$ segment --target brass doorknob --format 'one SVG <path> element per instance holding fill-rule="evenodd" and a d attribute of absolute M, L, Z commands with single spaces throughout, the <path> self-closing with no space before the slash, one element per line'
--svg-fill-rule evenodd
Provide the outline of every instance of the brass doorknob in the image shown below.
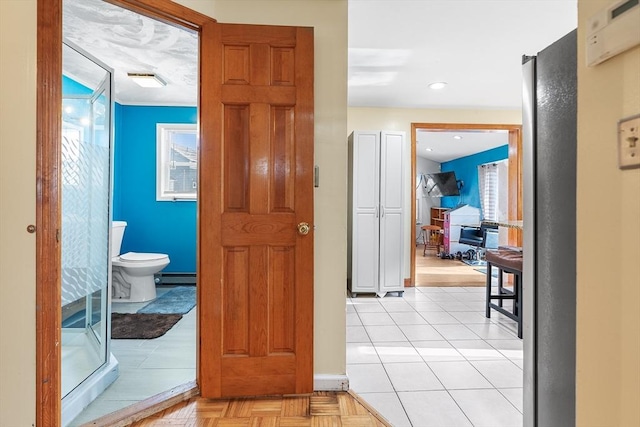
<path fill-rule="evenodd" d="M 297 228 L 300 235 L 306 235 L 309 233 L 310 229 L 310 228 L 309 224 L 305 222 L 302 222 L 298 224 Z"/>

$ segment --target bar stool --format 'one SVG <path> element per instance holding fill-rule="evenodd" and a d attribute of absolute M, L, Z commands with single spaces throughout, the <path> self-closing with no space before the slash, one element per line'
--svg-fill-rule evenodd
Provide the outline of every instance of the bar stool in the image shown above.
<path fill-rule="evenodd" d="M 499 249 L 497 250 L 487 250 L 486 255 L 487 270 L 486 273 L 486 317 L 490 318 L 490 310 L 494 309 L 517 322 L 518 327 L 517 336 L 522 339 L 522 276 L 523 254 L 519 251 L 508 249 Z M 503 288 L 503 273 L 513 274 L 514 278 L 513 291 Z M 498 268 L 498 286 L 497 293 L 493 294 L 491 290 L 492 278 L 492 267 Z M 513 306 L 511 312 L 503 307 L 503 300 L 513 300 Z M 498 300 L 498 304 L 493 303 L 493 300 Z"/>
<path fill-rule="evenodd" d="M 442 245 L 442 227 L 435 225 L 425 225 L 421 227 L 423 239 L 424 248 L 423 252 L 423 256 L 426 256 L 427 249 L 436 249 L 436 255 L 440 254 L 440 248 Z"/>

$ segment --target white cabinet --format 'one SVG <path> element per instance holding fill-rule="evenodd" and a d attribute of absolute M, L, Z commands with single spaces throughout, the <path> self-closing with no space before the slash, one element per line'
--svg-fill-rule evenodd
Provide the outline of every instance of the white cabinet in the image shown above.
<path fill-rule="evenodd" d="M 359 293 L 375 293 L 382 297 L 388 292 L 402 293 L 404 289 L 403 264 L 404 246 L 404 223 L 405 219 L 403 179 L 404 175 L 405 133 L 388 131 L 355 131 L 349 137 L 348 254 L 348 285 L 353 296 Z"/>

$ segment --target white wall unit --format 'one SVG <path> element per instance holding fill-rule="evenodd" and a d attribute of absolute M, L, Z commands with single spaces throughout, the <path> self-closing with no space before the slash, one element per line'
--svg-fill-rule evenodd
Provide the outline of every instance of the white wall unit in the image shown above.
<path fill-rule="evenodd" d="M 403 267 L 404 263 L 404 227 L 405 215 L 403 186 L 405 149 L 405 133 L 385 131 L 355 131 L 349 137 L 349 193 L 348 286 L 354 296 L 360 293 L 375 293 L 382 297 L 389 292 L 403 292 L 404 288 Z"/>

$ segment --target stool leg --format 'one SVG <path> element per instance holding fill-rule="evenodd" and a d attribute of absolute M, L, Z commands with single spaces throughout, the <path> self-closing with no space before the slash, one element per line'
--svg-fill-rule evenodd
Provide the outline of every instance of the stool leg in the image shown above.
<path fill-rule="evenodd" d="M 520 309 L 519 299 L 520 297 L 519 287 L 519 283 L 521 279 L 519 274 L 515 272 L 514 276 L 513 293 L 514 291 L 513 308 L 512 312 L 517 316 L 519 315 Z"/>
<path fill-rule="evenodd" d="M 491 295 L 492 273 L 492 268 L 491 263 L 487 262 L 486 287 L 486 317 L 490 319 L 490 311 Z"/>
<path fill-rule="evenodd" d="M 503 293 L 503 272 L 501 268 L 498 268 L 498 295 L 502 295 Z M 503 307 L 503 302 L 502 298 L 500 298 L 498 303 L 500 307 Z"/>
<path fill-rule="evenodd" d="M 518 329 L 518 338 L 522 338 L 523 333 L 522 332 L 522 321 L 523 317 L 522 312 L 523 312 L 522 307 L 522 277 L 521 273 L 515 275 L 515 279 L 516 283 L 514 285 L 517 292 L 517 300 L 516 298 L 517 303 Z"/>
<path fill-rule="evenodd" d="M 423 230 L 422 236 L 423 238 L 423 242 L 424 246 L 423 251 L 423 257 L 426 256 L 427 242 L 427 231 Z"/>

